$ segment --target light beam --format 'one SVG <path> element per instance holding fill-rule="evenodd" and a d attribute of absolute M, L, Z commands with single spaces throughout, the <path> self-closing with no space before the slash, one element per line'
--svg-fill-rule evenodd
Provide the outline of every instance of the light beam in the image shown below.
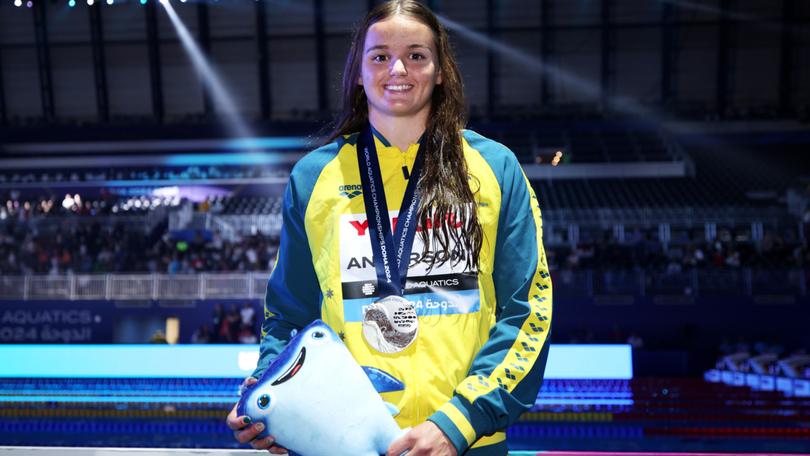
<path fill-rule="evenodd" d="M 216 70 L 205 56 L 187 28 L 183 23 L 168 0 L 160 0 L 160 4 L 164 7 L 195 69 L 200 76 L 204 86 L 229 130 L 232 136 L 243 138 L 254 136 L 240 115 L 234 101 Z"/>

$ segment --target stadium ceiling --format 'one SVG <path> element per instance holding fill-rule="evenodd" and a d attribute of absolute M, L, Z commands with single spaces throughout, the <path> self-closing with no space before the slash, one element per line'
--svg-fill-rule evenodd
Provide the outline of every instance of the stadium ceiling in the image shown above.
<path fill-rule="evenodd" d="M 628 104 L 660 115 L 793 117 L 806 115 L 810 107 L 810 44 L 807 33 L 810 22 L 810 2 L 791 0 L 760 2 L 745 0 L 717 0 L 697 3 L 683 0 L 609 0 L 577 2 L 566 0 L 436 0 L 427 2 L 443 17 L 460 27 L 451 30 L 465 80 L 473 118 L 494 119 L 499 117 L 622 112 Z M 18 0 L 0 3 L 0 124 L 7 126 L 65 123 L 193 122 L 217 117 L 219 109 L 190 65 L 170 21 L 157 0 Z M 277 0 L 171 1 L 201 49 L 227 81 L 243 117 L 258 121 L 326 119 L 339 107 L 340 76 L 352 26 L 375 1 Z"/>

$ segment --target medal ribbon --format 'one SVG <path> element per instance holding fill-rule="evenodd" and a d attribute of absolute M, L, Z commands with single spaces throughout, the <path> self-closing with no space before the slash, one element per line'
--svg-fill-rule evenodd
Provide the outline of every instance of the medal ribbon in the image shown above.
<path fill-rule="evenodd" d="M 403 296 L 409 261 L 417 224 L 417 213 L 420 199 L 416 189 L 424 160 L 422 142 L 420 144 L 399 212 L 396 227 L 396 232 L 392 233 L 380 167 L 371 126 L 367 125 L 358 137 L 357 151 L 364 201 L 368 223 L 374 263 L 376 268 L 379 297 L 383 298 L 392 295 Z"/>

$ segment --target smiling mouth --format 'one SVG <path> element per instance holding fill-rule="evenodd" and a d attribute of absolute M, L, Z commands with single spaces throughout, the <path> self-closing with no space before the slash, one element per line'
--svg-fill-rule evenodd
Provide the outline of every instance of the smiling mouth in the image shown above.
<path fill-rule="evenodd" d="M 395 85 L 386 85 L 384 86 L 385 90 L 393 92 L 404 92 L 409 90 L 413 88 L 413 85 L 409 84 L 399 84 Z"/>
<path fill-rule="evenodd" d="M 276 380 L 270 386 L 275 386 L 285 382 L 289 380 L 297 374 L 303 365 L 305 358 L 306 352 L 306 348 L 302 347 L 295 361 L 290 368 L 286 371 Z"/>

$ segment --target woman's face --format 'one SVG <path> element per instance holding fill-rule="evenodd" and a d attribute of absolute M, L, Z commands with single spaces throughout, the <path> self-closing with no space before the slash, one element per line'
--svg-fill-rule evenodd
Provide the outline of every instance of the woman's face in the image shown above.
<path fill-rule="evenodd" d="M 434 36 L 429 27 L 422 23 L 402 15 L 395 15 L 390 18 L 373 24 L 367 32 L 364 44 L 360 79 L 358 83 L 363 86 L 367 97 L 370 118 L 382 116 L 426 118 L 430 110 L 431 98 L 435 85 L 441 84 L 441 76 L 438 63 Z"/>

